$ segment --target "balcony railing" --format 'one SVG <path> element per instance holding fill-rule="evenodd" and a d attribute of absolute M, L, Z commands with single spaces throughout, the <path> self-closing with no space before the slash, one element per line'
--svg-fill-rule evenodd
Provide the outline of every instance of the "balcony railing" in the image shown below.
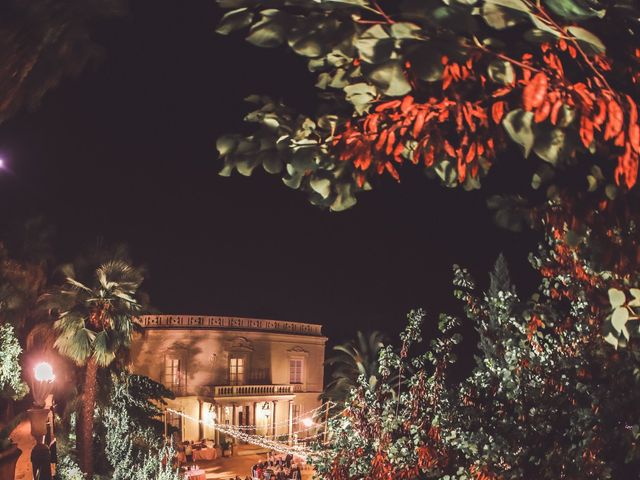
<path fill-rule="evenodd" d="M 259 396 L 282 395 L 289 395 L 295 393 L 294 385 L 231 385 L 227 386 L 206 386 L 201 389 L 201 394 L 204 396 L 208 396 L 216 398 L 222 397 L 245 396 Z"/>

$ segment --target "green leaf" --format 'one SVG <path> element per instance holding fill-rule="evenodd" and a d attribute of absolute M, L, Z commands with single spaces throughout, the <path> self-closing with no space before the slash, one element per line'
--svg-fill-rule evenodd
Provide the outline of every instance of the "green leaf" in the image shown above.
<path fill-rule="evenodd" d="M 567 31 L 572 35 L 585 47 L 591 52 L 589 53 L 597 54 L 606 52 L 606 48 L 603 42 L 596 36 L 594 34 L 583 28 L 578 26 L 567 26 Z"/>
<path fill-rule="evenodd" d="M 533 150 L 540 158 L 553 165 L 557 165 L 559 161 L 570 156 L 572 151 L 571 144 L 568 137 L 563 129 L 559 128 L 543 128 L 537 129 Z"/>
<path fill-rule="evenodd" d="M 244 28 L 250 25 L 253 19 L 253 13 L 246 8 L 241 8 L 227 12 L 224 16 L 223 16 L 218 25 L 216 32 L 223 35 L 227 35 L 236 30 Z"/>
<path fill-rule="evenodd" d="M 487 24 L 491 27 L 499 30 L 511 27 L 523 22 L 528 17 L 529 7 L 521 0 L 486 0 L 481 9 L 481 15 Z"/>
<path fill-rule="evenodd" d="M 506 85 L 511 85 L 515 80 L 515 72 L 513 67 L 511 63 L 509 62 L 497 59 L 495 59 L 488 65 L 488 74 L 491 80 L 499 84 Z"/>
<path fill-rule="evenodd" d="M 246 38 L 248 42 L 260 47 L 271 48 L 281 45 L 285 41 L 286 23 L 286 19 L 285 14 L 275 9 L 268 9 L 260 12 L 263 17 L 251 27 L 249 34 Z"/>
<path fill-rule="evenodd" d="M 606 13 L 605 9 L 597 10 L 593 8 L 584 0 L 545 0 L 545 5 L 556 14 L 570 21 L 576 21 L 585 20 L 596 17 L 603 18 Z"/>
<path fill-rule="evenodd" d="M 640 307 L 640 289 L 636 288 L 631 288 L 629 291 L 633 298 L 629 303 L 629 306 L 634 307 Z"/>
<path fill-rule="evenodd" d="M 622 307 L 617 307 L 614 311 L 612 315 L 611 321 L 612 325 L 617 332 L 620 332 L 628 320 L 629 318 L 629 312 L 626 307 L 620 306 Z"/>
<path fill-rule="evenodd" d="M 331 181 L 327 178 L 314 177 L 310 179 L 309 184 L 311 188 L 325 199 L 328 198 L 331 193 Z"/>
<path fill-rule="evenodd" d="M 516 143 L 522 147 L 525 158 L 528 157 L 535 142 L 535 138 L 532 127 L 533 116 L 533 112 L 526 112 L 521 109 L 515 109 L 508 113 L 503 120 L 502 124 L 510 138 Z"/>
<path fill-rule="evenodd" d="M 411 39 L 424 39 L 424 35 L 421 27 L 413 23 L 407 22 L 395 22 L 390 27 L 390 34 L 393 38 L 402 40 Z"/>
<path fill-rule="evenodd" d="M 366 83 L 362 82 L 344 87 L 344 89 L 346 100 L 353 104 L 357 112 L 360 114 L 367 110 L 371 102 L 376 98 L 377 92 L 375 87 Z"/>
<path fill-rule="evenodd" d="M 604 339 L 605 341 L 613 346 L 617 349 L 618 345 L 618 340 L 616 336 L 614 336 L 610 331 L 607 336 Z"/>
<path fill-rule="evenodd" d="M 379 63 L 388 60 L 392 55 L 394 48 L 394 40 L 382 26 L 377 24 L 363 32 L 363 34 L 354 41 L 354 45 L 358 51 L 361 59 L 365 62 L 370 63 Z"/>
<path fill-rule="evenodd" d="M 615 309 L 625 304 L 626 300 L 626 297 L 623 291 L 615 288 L 609 288 L 608 293 L 609 301 L 612 309 Z"/>
<path fill-rule="evenodd" d="M 412 88 L 406 78 L 400 59 L 393 59 L 379 65 L 371 66 L 367 66 L 363 65 L 363 72 L 368 79 L 381 91 L 388 96 L 403 96 L 410 92 Z"/>

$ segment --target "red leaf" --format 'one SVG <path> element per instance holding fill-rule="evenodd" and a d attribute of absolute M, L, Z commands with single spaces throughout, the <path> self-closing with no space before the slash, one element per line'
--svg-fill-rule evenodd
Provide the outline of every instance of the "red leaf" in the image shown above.
<path fill-rule="evenodd" d="M 375 109 L 376 112 L 380 112 L 384 110 L 397 108 L 401 103 L 401 101 L 399 100 L 394 100 L 392 101 L 386 102 L 378 105 Z"/>
<path fill-rule="evenodd" d="M 402 113 L 407 113 L 413 103 L 414 98 L 410 95 L 406 95 L 403 99 L 400 106 L 400 109 Z"/>
<path fill-rule="evenodd" d="M 629 104 L 629 124 L 637 124 L 638 122 L 638 109 L 636 104 L 634 100 L 627 94 L 626 97 Z"/>
<path fill-rule="evenodd" d="M 470 109 L 468 103 L 462 106 L 462 108 L 465 119 L 470 128 L 471 132 L 475 132 L 476 128 L 476 126 L 473 120 Z"/>
<path fill-rule="evenodd" d="M 426 110 L 422 110 L 417 114 L 413 127 L 413 137 L 417 139 L 424 125 L 425 119 L 427 112 Z"/>
<path fill-rule="evenodd" d="M 605 100 L 602 98 L 598 98 L 597 102 L 598 110 L 593 120 L 594 124 L 598 127 L 604 123 L 606 119 L 607 107 Z"/>
<path fill-rule="evenodd" d="M 390 133 L 389 131 L 385 152 L 388 156 L 389 155 L 391 154 L 394 148 L 395 141 L 396 139 L 395 132 L 391 131 Z"/>
<path fill-rule="evenodd" d="M 446 139 L 444 142 L 444 147 L 445 151 L 448 155 L 452 157 L 456 157 L 455 149 L 452 146 Z"/>
<path fill-rule="evenodd" d="M 546 97 L 548 86 L 548 80 L 546 74 L 539 72 L 533 78 L 525 87 L 523 91 L 523 103 L 525 111 L 530 111 L 541 106 Z"/>
<path fill-rule="evenodd" d="M 465 161 L 467 164 L 472 162 L 475 159 L 476 155 L 476 145 L 474 142 L 470 147 L 466 154 Z"/>
<path fill-rule="evenodd" d="M 545 120 L 549 115 L 551 109 L 551 105 L 549 101 L 545 100 L 541 107 L 538 108 L 535 113 L 534 118 L 535 123 L 539 123 Z"/>
<path fill-rule="evenodd" d="M 636 124 L 629 125 L 629 141 L 632 148 L 636 153 L 640 153 L 640 125 Z"/>
<path fill-rule="evenodd" d="M 580 137 L 585 148 L 589 148 L 593 142 L 594 136 L 594 126 L 592 121 L 585 115 L 582 115 L 580 123 Z"/>
<path fill-rule="evenodd" d="M 382 149 L 386 142 L 389 131 L 387 130 L 383 130 L 379 136 L 377 141 L 375 145 L 375 149 L 379 151 Z"/>
<path fill-rule="evenodd" d="M 391 162 L 387 162 L 383 165 L 386 169 L 391 175 L 395 180 L 399 181 L 399 175 L 397 171 L 393 165 L 392 166 Z"/>
<path fill-rule="evenodd" d="M 608 120 L 604 136 L 605 141 L 615 137 L 619 135 L 623 127 L 624 117 L 622 109 L 616 101 L 612 99 L 608 104 Z"/>
<path fill-rule="evenodd" d="M 500 124 L 501 121 L 504 115 L 504 111 L 506 103 L 506 102 L 502 101 L 498 101 L 492 105 L 492 117 L 494 121 L 496 124 Z"/>
<path fill-rule="evenodd" d="M 404 146 L 403 144 L 399 142 L 396 146 L 393 152 L 393 156 L 395 161 L 399 163 L 402 163 L 403 159 L 402 159 L 401 155 L 404 150 Z"/>
<path fill-rule="evenodd" d="M 557 120 L 559 112 L 563 104 L 561 100 L 557 100 L 554 104 L 551 111 L 550 118 L 552 124 L 555 125 L 557 124 Z"/>
<path fill-rule="evenodd" d="M 434 163 L 435 157 L 434 149 L 430 148 L 424 152 L 424 156 L 425 166 L 429 167 L 430 166 Z"/>
<path fill-rule="evenodd" d="M 460 183 L 464 182 L 464 181 L 466 177 L 466 163 L 463 162 L 461 156 L 458 160 L 457 168 L 458 172 L 458 180 Z"/>

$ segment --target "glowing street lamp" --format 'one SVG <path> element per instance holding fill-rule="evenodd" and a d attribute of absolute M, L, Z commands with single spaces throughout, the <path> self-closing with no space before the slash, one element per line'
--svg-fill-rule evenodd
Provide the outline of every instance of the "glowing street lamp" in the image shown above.
<path fill-rule="evenodd" d="M 33 477 L 42 480 L 51 480 L 51 455 L 48 445 L 43 444 L 47 430 L 47 422 L 50 410 L 45 407 L 47 397 L 53 392 L 53 383 L 55 379 L 51 365 L 45 362 L 39 362 L 34 369 L 34 381 L 32 385 L 32 390 L 34 401 L 33 407 L 27 411 L 31 426 L 31 433 L 37 443 L 32 450 L 31 455 L 31 459 L 33 470 Z"/>

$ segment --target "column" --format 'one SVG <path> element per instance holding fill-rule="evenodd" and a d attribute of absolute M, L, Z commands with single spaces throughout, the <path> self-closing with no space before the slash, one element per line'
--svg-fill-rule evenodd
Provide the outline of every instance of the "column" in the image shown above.
<path fill-rule="evenodd" d="M 275 439 L 276 431 L 276 405 L 277 401 L 273 399 L 272 404 L 272 439 Z"/>
<path fill-rule="evenodd" d="M 203 419 L 204 421 L 203 412 L 203 402 L 202 400 L 198 400 L 198 404 L 199 412 L 198 416 L 199 420 L 198 427 L 198 440 L 200 440 L 204 438 L 204 430 Z"/>
<path fill-rule="evenodd" d="M 288 408 L 288 444 L 290 445 L 292 444 L 293 422 L 293 400 L 289 400 Z"/>
<path fill-rule="evenodd" d="M 256 419 L 257 421 L 257 414 L 256 416 L 257 410 L 257 402 L 253 402 L 253 422 L 254 428 L 252 433 L 255 434 L 257 433 L 257 424 Z"/>
<path fill-rule="evenodd" d="M 232 426 L 236 426 L 237 424 L 236 405 L 236 404 L 234 401 L 232 404 L 232 417 L 231 424 Z"/>
<path fill-rule="evenodd" d="M 216 416 L 215 423 L 222 423 L 221 410 L 220 406 L 216 404 L 215 407 Z M 214 430 L 214 434 L 216 446 L 219 446 L 220 442 L 220 438 L 219 431 L 217 428 Z"/>

